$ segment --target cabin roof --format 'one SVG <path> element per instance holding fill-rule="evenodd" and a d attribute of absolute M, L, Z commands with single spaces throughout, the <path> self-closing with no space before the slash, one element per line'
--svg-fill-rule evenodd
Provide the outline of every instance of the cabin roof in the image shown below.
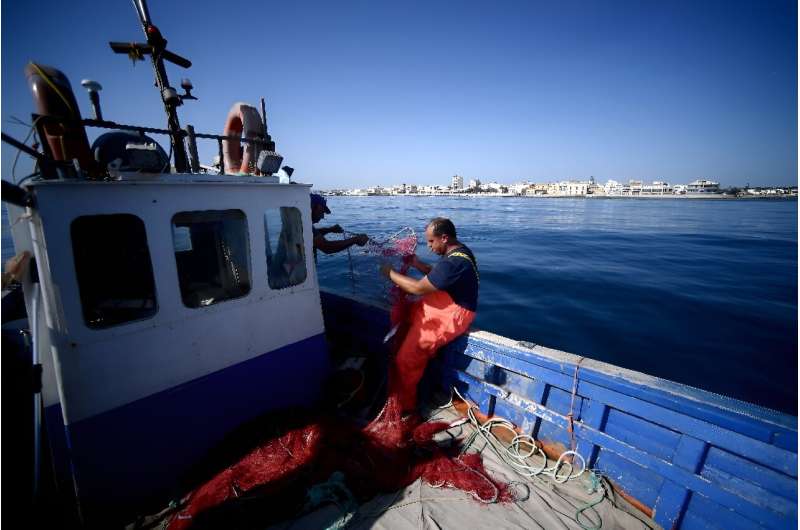
<path fill-rule="evenodd" d="M 58 179 L 49 180 L 43 179 L 34 179 L 25 185 L 29 187 L 50 186 L 113 186 L 147 184 L 172 185 L 183 185 L 192 183 L 230 186 L 231 185 L 286 187 L 298 186 L 310 188 L 312 184 L 293 182 L 289 184 L 279 183 L 278 177 L 266 176 L 216 174 L 157 174 L 134 172 L 120 172 L 118 180 Z"/>

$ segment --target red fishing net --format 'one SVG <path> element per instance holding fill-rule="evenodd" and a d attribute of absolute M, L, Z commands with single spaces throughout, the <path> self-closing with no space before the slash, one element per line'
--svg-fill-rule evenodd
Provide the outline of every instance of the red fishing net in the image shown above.
<path fill-rule="evenodd" d="M 404 257 L 414 254 L 418 243 L 418 239 L 414 230 L 410 227 L 406 227 L 384 238 L 371 238 L 364 247 L 364 252 L 371 255 L 387 257 L 399 256 Z"/>
<path fill-rule="evenodd" d="M 311 424 L 304 427 L 291 430 L 280 436 L 269 440 L 258 446 L 235 464 L 225 469 L 190 494 L 184 507 L 172 517 L 168 529 L 175 530 L 190 528 L 198 515 L 207 510 L 239 496 L 258 486 L 280 483 L 314 459 L 319 452 L 322 439 L 323 427 L 319 424 Z"/>
<path fill-rule="evenodd" d="M 377 419 L 364 429 L 358 429 L 352 424 L 325 420 L 292 430 L 262 443 L 235 464 L 225 469 L 188 495 L 182 508 L 172 516 L 167 528 L 174 530 L 191 528 L 206 512 L 255 490 L 265 503 L 278 498 L 301 507 L 303 498 L 287 499 L 282 489 L 301 481 L 305 486 L 296 490 L 299 496 L 311 485 L 325 481 L 335 470 L 344 473 L 347 486 L 357 499 L 366 500 L 377 494 L 397 491 L 420 478 L 432 486 L 455 488 L 469 493 L 483 503 L 511 501 L 513 496 L 507 485 L 493 479 L 485 472 L 480 454 L 458 455 L 458 447 L 442 448 L 433 441 L 434 436 L 450 426 L 447 422 L 421 423 L 418 416 L 401 416 L 396 400 L 390 397 Z"/>
<path fill-rule="evenodd" d="M 325 481 L 337 470 L 344 474 L 347 486 L 358 499 L 365 500 L 377 494 L 397 491 L 420 478 L 432 486 L 455 488 L 468 492 L 484 503 L 511 501 L 513 496 L 508 486 L 488 477 L 479 454 L 460 455 L 458 446 L 440 447 L 434 440 L 434 436 L 450 427 L 447 422 L 423 422 L 417 414 L 402 415 L 402 389 L 391 372 L 397 368 L 392 361 L 387 401 L 377 417 L 365 427 L 359 428 L 347 421 L 326 419 L 287 431 L 260 444 L 235 464 L 227 468 L 188 495 L 183 506 L 170 520 L 169 530 L 188 529 L 203 513 L 255 490 L 269 503 L 289 481 L 301 481 L 308 486 Z M 402 260 L 401 273 L 407 272 L 417 244 L 417 238 L 412 229 L 405 229 L 381 243 L 371 241 L 365 250 L 370 254 Z M 401 327 L 392 343 L 393 355 L 401 343 L 411 304 L 405 292 L 396 287 L 391 291 L 392 311 L 392 325 Z"/>
<path fill-rule="evenodd" d="M 375 248 L 369 249 L 371 253 L 376 253 L 384 258 L 397 257 L 401 258 L 399 270 L 400 274 L 407 274 L 418 243 L 416 233 L 410 228 L 406 228 L 393 235 L 381 244 L 377 244 Z M 409 296 L 396 285 L 392 285 L 389 294 L 389 301 L 391 305 L 390 318 L 393 327 L 407 321 L 410 308 Z"/>

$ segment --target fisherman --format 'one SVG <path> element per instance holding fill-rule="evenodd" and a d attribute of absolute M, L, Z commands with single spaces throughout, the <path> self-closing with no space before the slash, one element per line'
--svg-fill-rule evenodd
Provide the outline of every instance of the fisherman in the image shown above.
<path fill-rule="evenodd" d="M 410 259 L 410 264 L 426 276 L 418 280 L 395 271 L 388 263 L 381 266 L 381 272 L 406 293 L 423 297 L 412 305 L 408 314 L 408 330 L 402 342 L 390 371 L 390 392 L 398 396 L 401 409 L 405 412 L 412 412 L 416 406 L 417 385 L 421 378 L 428 362 L 435 354 L 437 350 L 467 331 L 474 319 L 477 306 L 479 278 L 475 257 L 469 248 L 457 239 L 455 226 L 449 219 L 438 217 L 431 220 L 426 228 L 425 235 L 429 249 L 443 258 L 432 266 L 423 262 L 414 254 Z"/>
<path fill-rule="evenodd" d="M 356 234 L 351 237 L 340 240 L 327 240 L 324 236 L 330 233 L 343 233 L 344 231 L 340 225 L 337 224 L 330 227 L 312 227 L 315 258 L 317 249 L 327 254 L 331 254 L 347 249 L 354 245 L 364 246 L 369 240 L 368 236 L 364 234 Z M 311 194 L 311 207 L 312 223 L 316 224 L 324 218 L 326 213 L 330 214 L 331 212 L 324 197 L 318 194 Z"/>

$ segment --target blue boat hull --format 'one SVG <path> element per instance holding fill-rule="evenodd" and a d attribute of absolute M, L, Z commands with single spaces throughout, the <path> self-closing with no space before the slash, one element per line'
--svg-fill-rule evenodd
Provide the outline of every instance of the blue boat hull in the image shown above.
<path fill-rule="evenodd" d="M 425 377 L 446 389 L 454 386 L 480 407 L 482 414 L 505 417 L 515 423 L 524 433 L 533 435 L 553 455 L 574 446 L 590 466 L 607 476 L 618 489 L 638 501 L 643 510 L 665 528 L 797 528 L 797 418 L 686 386 L 529 343 L 522 343 L 485 332 L 474 331 L 443 349 Z M 323 312 L 333 349 L 365 350 L 384 353 L 381 338 L 389 327 L 388 310 L 329 293 L 322 293 Z"/>
<path fill-rule="evenodd" d="M 67 486 L 73 479 L 81 505 L 81 514 L 85 521 L 123 521 L 137 514 L 155 511 L 168 499 L 178 499 L 186 485 L 179 482 L 236 428 L 263 414 L 284 409 L 310 408 L 318 402 L 322 388 L 330 369 L 324 335 L 317 335 L 294 344 L 259 356 L 196 380 L 88 419 L 74 423 L 65 428 L 59 404 L 49 407 L 44 411 L 51 431 L 51 442 L 59 483 Z"/>

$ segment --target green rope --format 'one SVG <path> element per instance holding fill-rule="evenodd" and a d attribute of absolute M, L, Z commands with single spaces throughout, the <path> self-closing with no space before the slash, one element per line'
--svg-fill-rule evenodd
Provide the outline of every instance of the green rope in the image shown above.
<path fill-rule="evenodd" d="M 585 530 L 600 530 L 602 527 L 602 519 L 594 508 L 595 506 L 599 504 L 605 499 L 606 491 L 601 480 L 593 470 L 589 470 L 589 484 L 586 491 L 591 494 L 599 490 L 601 493 L 596 500 L 588 503 L 578 509 L 575 513 L 575 521 Z M 592 509 L 597 516 L 597 517 L 600 522 L 596 524 L 591 521 L 587 516 L 583 515 L 583 512 Z M 592 524 L 591 526 L 584 525 L 580 519 L 582 516 Z"/>
<path fill-rule="evenodd" d="M 343 512 L 341 517 L 328 526 L 326 530 L 339 530 L 343 529 L 347 526 L 358 511 L 359 507 L 355 500 L 353 495 L 344 483 L 344 476 L 341 472 L 337 471 L 331 475 L 328 481 L 315 485 L 308 490 L 307 495 L 307 500 L 304 509 L 310 511 L 326 503 L 333 503 Z"/>

